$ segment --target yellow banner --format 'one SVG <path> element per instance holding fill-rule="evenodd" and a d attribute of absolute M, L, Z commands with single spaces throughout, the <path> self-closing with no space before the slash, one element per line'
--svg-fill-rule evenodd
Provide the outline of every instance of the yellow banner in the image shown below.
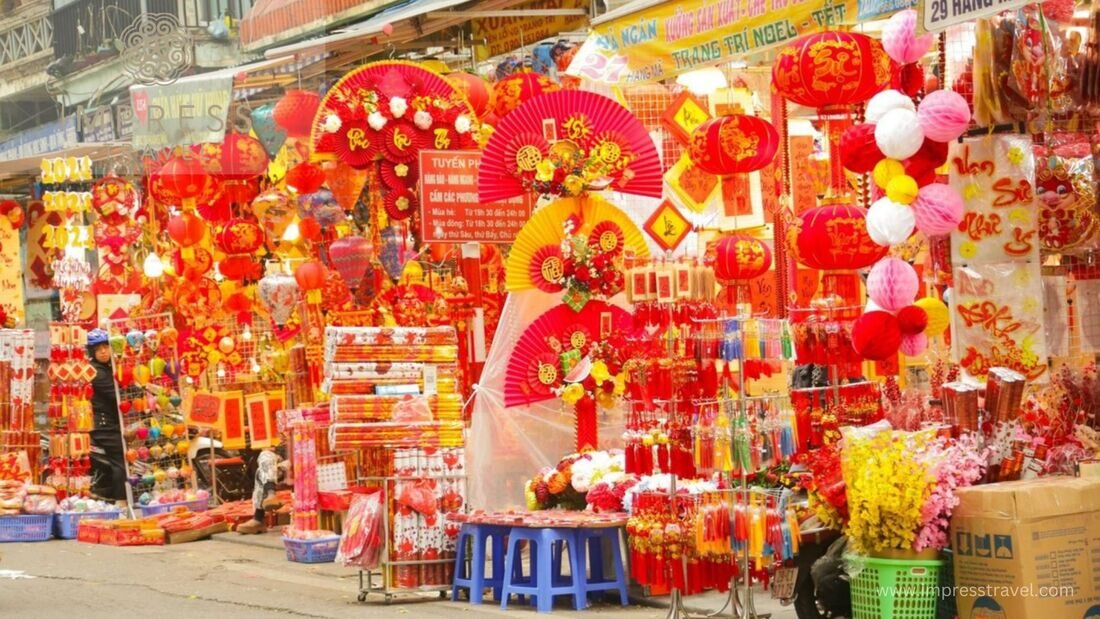
<path fill-rule="evenodd" d="M 0 302 L 8 318 L 14 321 L 15 326 L 22 326 L 24 322 L 24 294 L 22 273 L 20 236 L 18 231 L 13 229 L 7 216 L 0 216 Z"/>
<path fill-rule="evenodd" d="M 569 31 L 582 30 L 588 26 L 588 15 L 571 15 L 566 16 L 532 17 L 501 17 L 472 20 L 472 32 L 478 60 L 484 60 L 491 57 L 508 53 Z M 588 0 L 534 0 L 514 8 L 531 10 L 546 9 L 566 9 L 589 8 Z"/>
<path fill-rule="evenodd" d="M 667 2 L 595 26 L 566 73 L 578 77 L 611 84 L 664 80 L 690 70 L 733 61 L 804 35 L 855 22 L 871 8 L 869 4 L 882 5 L 880 0 L 727 0 L 689 0 L 682 2 Z"/>

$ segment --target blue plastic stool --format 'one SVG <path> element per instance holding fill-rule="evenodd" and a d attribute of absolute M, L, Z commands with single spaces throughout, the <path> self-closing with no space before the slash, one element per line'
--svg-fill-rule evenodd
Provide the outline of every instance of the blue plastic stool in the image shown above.
<path fill-rule="evenodd" d="M 585 593 L 618 591 L 622 607 L 629 604 L 626 580 L 621 551 L 620 532 L 618 528 L 581 528 L 576 531 L 579 566 L 577 572 L 581 577 Z M 604 553 L 603 545 L 606 540 L 611 545 L 609 549 L 615 575 L 609 579 L 606 574 L 603 561 Z M 586 568 L 590 568 L 590 572 L 585 578 Z"/>
<path fill-rule="evenodd" d="M 469 592 L 469 600 L 471 604 L 482 604 L 484 589 L 490 586 L 493 590 L 494 599 L 500 601 L 504 582 L 505 556 L 505 538 L 509 533 L 509 526 L 463 523 L 456 544 L 456 556 L 452 589 L 452 601 L 458 601 L 459 588 L 467 588 Z M 486 540 L 491 540 L 492 575 L 487 578 L 485 574 L 486 550 Z M 467 572 L 467 540 L 472 540 L 473 551 L 469 561 L 469 568 Z"/>
<path fill-rule="evenodd" d="M 501 608 L 506 610 L 511 595 L 532 595 L 535 599 L 537 611 L 541 613 L 551 612 L 554 596 L 573 595 L 574 609 L 581 610 L 588 606 L 583 588 L 583 567 L 575 529 L 513 527 L 510 532 L 504 572 L 507 576 L 504 581 L 501 603 Z M 529 542 L 531 555 L 529 575 L 523 576 L 520 555 L 520 544 L 523 540 Z M 561 574 L 561 554 L 564 550 L 563 546 L 568 548 L 570 559 L 570 574 Z"/>

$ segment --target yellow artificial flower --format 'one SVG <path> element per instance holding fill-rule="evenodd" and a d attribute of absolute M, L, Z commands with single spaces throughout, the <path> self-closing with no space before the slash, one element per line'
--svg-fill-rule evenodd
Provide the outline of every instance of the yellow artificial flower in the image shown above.
<path fill-rule="evenodd" d="M 568 194 L 573 195 L 579 195 L 583 190 L 585 185 L 583 179 L 576 175 L 567 175 L 563 181 L 563 185 Z"/>
<path fill-rule="evenodd" d="M 621 372 L 614 377 L 614 395 L 620 396 L 625 393 L 626 385 L 626 374 L 623 372 Z"/>
<path fill-rule="evenodd" d="M 561 397 L 563 402 L 568 405 L 575 405 L 578 401 L 584 397 L 585 393 L 583 386 L 579 383 L 571 383 L 564 388 Z"/>
<path fill-rule="evenodd" d="M 602 360 L 598 360 L 593 363 L 590 374 L 594 380 L 596 385 L 599 386 L 604 382 L 610 378 L 610 373 L 607 364 Z"/>
<path fill-rule="evenodd" d="M 544 159 L 538 163 L 536 167 L 536 175 L 535 177 L 537 181 L 544 182 L 551 181 L 553 178 L 555 169 L 551 161 L 547 159 Z"/>

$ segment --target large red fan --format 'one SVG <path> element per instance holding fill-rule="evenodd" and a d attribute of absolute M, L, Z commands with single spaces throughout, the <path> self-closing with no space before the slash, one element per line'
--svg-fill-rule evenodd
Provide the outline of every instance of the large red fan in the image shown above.
<path fill-rule="evenodd" d="M 540 315 L 524 332 L 515 346 L 508 363 L 504 387 L 505 407 L 535 403 L 555 397 L 553 390 L 562 385 L 563 375 L 561 371 L 560 355 L 571 350 L 585 351 L 592 342 L 606 339 L 611 332 L 624 333 L 630 330 L 632 320 L 630 314 L 620 307 L 594 300 L 588 302 L 579 313 L 564 305 L 557 306 Z"/>
<path fill-rule="evenodd" d="M 331 139 L 325 139 L 324 123 L 327 117 L 334 114 L 344 119 L 367 120 L 362 98 L 376 92 L 387 100 L 393 97 L 402 97 L 411 103 L 415 98 L 424 97 L 435 99 L 437 104 L 456 110 L 456 114 L 466 114 L 473 118 L 470 104 L 454 85 L 438 74 L 415 63 L 403 61 L 381 61 L 365 65 L 347 74 L 331 88 L 323 98 L 313 121 L 311 140 L 314 147 L 314 158 L 336 158 L 336 145 Z"/>
<path fill-rule="evenodd" d="M 533 157 L 537 154 L 547 156 L 547 141 L 572 142 L 591 158 L 598 158 L 607 165 L 611 190 L 658 198 L 662 196 L 662 167 L 656 148 L 642 123 L 627 109 L 612 99 L 588 91 L 559 91 L 538 96 L 524 103 L 501 120 L 484 151 L 479 174 L 479 198 L 484 203 L 501 201 L 524 194 L 527 190 L 516 170 L 534 172 Z M 516 140 L 531 139 L 532 149 L 524 149 Z"/>

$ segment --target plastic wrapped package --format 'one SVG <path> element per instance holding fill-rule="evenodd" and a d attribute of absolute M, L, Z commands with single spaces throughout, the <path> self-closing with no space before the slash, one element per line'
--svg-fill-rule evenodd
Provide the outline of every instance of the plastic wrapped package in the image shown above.
<path fill-rule="evenodd" d="M 344 527 L 336 559 L 341 565 L 369 570 L 379 567 L 383 545 L 383 520 L 384 513 L 381 493 L 377 491 L 368 494 L 357 494 L 352 500 Z"/>

